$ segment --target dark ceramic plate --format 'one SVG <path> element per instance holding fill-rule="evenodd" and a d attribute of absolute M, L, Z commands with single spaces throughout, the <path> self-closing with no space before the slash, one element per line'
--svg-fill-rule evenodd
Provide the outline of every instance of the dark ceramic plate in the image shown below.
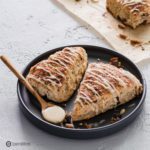
<path fill-rule="evenodd" d="M 110 58 L 114 57 L 118 57 L 125 69 L 129 70 L 132 73 L 140 80 L 144 87 L 143 93 L 139 96 L 137 97 L 133 100 L 125 104 L 98 116 L 86 121 L 80 122 L 75 123 L 75 128 L 67 128 L 63 126 L 59 125 L 55 125 L 48 122 L 44 120 L 43 119 L 40 114 L 40 110 L 39 105 L 36 101 L 35 99 L 26 89 L 20 82 L 18 82 L 17 89 L 20 104 L 23 111 L 26 117 L 34 124 L 38 127 L 48 132 L 56 135 L 65 137 L 70 138 L 74 138 L 83 139 L 100 137 L 108 135 L 114 133 L 119 130 L 126 126 L 136 118 L 139 114 L 141 112 L 146 93 L 146 84 L 144 79 L 138 68 L 136 67 L 134 63 L 124 56 L 114 51 L 104 48 L 95 46 L 83 45 L 79 45 L 77 46 L 82 46 L 86 51 L 88 55 L 89 59 L 89 62 L 97 61 L 97 59 L 99 59 L 106 62 L 109 62 Z M 23 75 L 26 76 L 29 71 L 30 68 L 37 63 L 42 60 L 48 58 L 48 56 L 56 52 L 57 51 L 61 50 L 65 47 L 61 47 L 49 51 L 37 57 L 27 65 L 27 66 L 23 71 Z M 76 91 L 74 94 L 66 104 L 65 108 L 66 110 L 70 110 L 72 103 L 73 102 L 76 95 Z M 118 115 L 119 113 L 122 109 L 126 110 L 124 114 L 122 115 Z M 88 127 L 92 127 L 90 128 L 85 128 L 85 126 Z M 72 46 L 76 46 L 78 45 L 74 45 Z"/>

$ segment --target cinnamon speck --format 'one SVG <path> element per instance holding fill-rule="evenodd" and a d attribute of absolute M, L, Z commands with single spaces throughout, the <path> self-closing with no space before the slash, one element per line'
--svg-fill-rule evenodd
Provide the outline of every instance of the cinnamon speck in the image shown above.
<path fill-rule="evenodd" d="M 107 13 L 108 12 L 105 12 L 101 15 L 104 17 L 106 17 Z"/>
<path fill-rule="evenodd" d="M 119 114 L 121 113 L 115 113 L 111 118 L 110 122 L 113 123 L 119 121 L 122 117 L 123 116 Z"/>
<path fill-rule="evenodd" d="M 120 62 L 118 57 L 112 57 L 109 62 L 110 64 L 115 66 L 119 68 L 122 68 L 123 67 L 121 63 L 122 62 Z"/>
<path fill-rule="evenodd" d="M 84 124 L 85 128 L 90 129 L 88 128 L 92 128 L 92 125 L 86 123 Z"/>
<path fill-rule="evenodd" d="M 144 51 L 146 49 L 142 46 L 144 45 L 139 45 L 141 46 L 141 50 Z"/>
<path fill-rule="evenodd" d="M 127 36 L 123 34 L 119 34 L 119 37 L 124 40 L 128 39 L 127 38 Z"/>
<path fill-rule="evenodd" d="M 141 41 L 135 40 L 130 40 L 130 44 L 133 46 L 139 46 L 143 43 Z"/>
<path fill-rule="evenodd" d="M 118 28 L 123 29 L 127 28 L 126 27 L 126 26 L 122 24 L 118 24 Z"/>

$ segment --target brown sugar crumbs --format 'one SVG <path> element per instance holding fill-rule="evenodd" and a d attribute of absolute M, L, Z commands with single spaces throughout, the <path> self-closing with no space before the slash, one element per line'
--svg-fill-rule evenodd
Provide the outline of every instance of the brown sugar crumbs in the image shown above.
<path fill-rule="evenodd" d="M 127 28 L 126 27 L 126 26 L 122 24 L 118 24 L 118 28 L 123 29 Z"/>
<path fill-rule="evenodd" d="M 137 40 L 130 40 L 130 44 L 133 46 L 138 46 L 142 44 L 142 42 Z"/>
<path fill-rule="evenodd" d="M 124 40 L 128 39 L 127 38 L 127 36 L 123 34 L 119 34 L 119 37 Z"/>

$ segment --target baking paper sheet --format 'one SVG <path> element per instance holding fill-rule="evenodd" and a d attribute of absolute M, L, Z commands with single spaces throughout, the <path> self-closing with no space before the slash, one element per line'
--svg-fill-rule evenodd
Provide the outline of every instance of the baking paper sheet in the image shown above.
<path fill-rule="evenodd" d="M 115 50 L 123 54 L 136 63 L 142 61 L 142 60 L 150 58 L 150 25 L 142 25 L 134 30 L 129 27 L 127 27 L 124 29 L 119 28 L 117 24 L 122 24 L 122 23 L 113 17 L 106 9 L 106 1 L 104 0 L 100 0 L 99 3 L 93 3 L 89 0 L 82 0 L 78 2 L 74 0 L 55 0 L 62 6 L 76 17 L 83 21 L 92 27 L 102 36 L 103 36 L 112 47 Z M 144 44 L 136 46 L 134 46 L 129 42 L 132 40 L 142 41 Z M 120 38 L 120 34 L 122 34 L 126 36 L 128 40 L 123 40 L 125 39 Z"/>

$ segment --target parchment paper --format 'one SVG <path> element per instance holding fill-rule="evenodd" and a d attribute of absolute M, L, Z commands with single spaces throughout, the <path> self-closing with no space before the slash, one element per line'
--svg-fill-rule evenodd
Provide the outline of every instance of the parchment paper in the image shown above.
<path fill-rule="evenodd" d="M 123 54 L 136 63 L 142 60 L 150 58 L 150 25 L 142 25 L 135 29 L 134 30 L 129 27 L 127 27 L 124 29 L 119 28 L 118 25 L 122 25 L 122 23 L 113 17 L 106 9 L 106 0 L 102 0 L 98 3 L 93 3 L 89 1 L 91 0 L 82 0 L 79 2 L 74 1 L 76 0 L 55 0 L 71 13 L 73 14 L 92 27 L 102 36 L 103 36 L 112 47 L 115 50 Z M 145 44 L 135 45 L 133 46 L 131 43 L 131 40 L 135 40 L 143 43 Z M 128 39 L 124 39 L 120 38 L 120 34 L 125 35 Z"/>

